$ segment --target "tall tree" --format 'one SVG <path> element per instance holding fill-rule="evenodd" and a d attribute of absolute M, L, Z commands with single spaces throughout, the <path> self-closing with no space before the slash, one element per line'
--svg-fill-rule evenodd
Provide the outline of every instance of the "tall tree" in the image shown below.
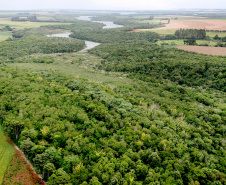
<path fill-rule="evenodd" d="M 21 129 L 24 128 L 24 123 L 20 120 L 12 116 L 9 116 L 4 122 L 5 127 L 8 133 L 12 133 L 13 132 L 15 136 L 15 137 L 17 141 L 20 133 L 21 133 Z"/>

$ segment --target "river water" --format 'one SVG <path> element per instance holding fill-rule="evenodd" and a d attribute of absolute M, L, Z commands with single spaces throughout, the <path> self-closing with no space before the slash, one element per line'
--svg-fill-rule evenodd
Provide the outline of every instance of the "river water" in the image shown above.
<path fill-rule="evenodd" d="M 95 47 L 101 44 L 99 43 L 85 40 L 84 39 L 86 46 L 87 47 L 79 52 L 86 52 L 86 51 Z M 58 37 L 69 38 L 69 35 L 72 33 L 64 33 L 60 34 L 46 35 L 49 37 Z"/>
<path fill-rule="evenodd" d="M 93 21 L 91 20 L 92 16 L 80 16 L 76 18 L 80 20 L 85 20 L 94 22 L 103 23 L 105 26 L 102 28 L 105 29 L 116 28 L 123 27 L 122 25 L 118 25 L 113 23 L 114 22 L 106 21 Z M 86 51 L 95 47 L 101 44 L 101 43 L 94 42 L 85 40 L 86 48 L 80 51 L 81 52 L 86 52 Z M 61 33 L 63 34 L 59 34 L 47 35 L 47 37 L 60 37 L 69 38 L 69 35 L 72 33 Z"/>
<path fill-rule="evenodd" d="M 91 20 L 92 16 L 78 16 L 80 17 L 75 17 L 80 20 L 84 20 L 93 22 L 102 23 L 106 26 L 103 27 L 103 29 L 118 28 L 123 27 L 123 25 L 114 24 L 113 22 L 109 21 L 93 21 Z"/>

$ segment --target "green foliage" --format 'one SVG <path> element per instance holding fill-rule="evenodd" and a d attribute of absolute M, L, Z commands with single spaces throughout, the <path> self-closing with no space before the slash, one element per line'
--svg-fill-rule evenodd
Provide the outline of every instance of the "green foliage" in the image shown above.
<path fill-rule="evenodd" d="M 179 29 L 178 31 L 177 29 L 174 35 L 179 39 L 205 39 L 206 37 L 206 31 L 203 29 L 197 30 L 199 29 Z"/>
<path fill-rule="evenodd" d="M 187 45 L 185 44 L 190 45 L 197 45 L 196 40 L 194 39 L 187 39 L 189 40 L 184 40 L 184 44 Z"/>
<path fill-rule="evenodd" d="M 49 35 L 57 32 L 53 31 L 55 30 L 51 30 L 43 28 L 25 28 L 25 29 L 14 31 L 13 32 L 12 37 L 16 38 L 20 38 L 34 35 L 37 36 L 44 36 Z"/>
<path fill-rule="evenodd" d="M 80 184 L 105 184 L 111 182 L 111 184 L 131 183 L 140 184 L 144 183 L 187 184 L 197 181 L 207 184 L 214 181 L 223 183 L 225 179 L 225 165 L 224 161 L 225 149 L 224 138 L 225 130 L 223 126 L 225 121 L 225 95 L 219 91 L 206 91 L 170 83 L 154 83 L 138 81 L 130 84 L 118 86 L 112 89 L 107 85 L 92 83 L 85 79 L 68 77 L 49 71 L 27 71 L 13 70 L 9 68 L 1 68 L 0 83 L 1 89 L 0 100 L 8 118 L 3 120 L 3 124 L 7 123 L 12 114 L 17 116 L 26 124 L 20 135 L 20 146 L 32 161 L 38 173 L 42 173 L 47 180 L 49 176 L 48 184 L 67 184 L 71 183 Z M 120 112 L 123 108 L 125 113 Z M 219 104 L 221 98 L 223 102 Z"/>
<path fill-rule="evenodd" d="M 99 30 L 103 28 L 104 24 L 100 23 L 97 23 L 89 21 L 78 20 L 72 24 L 66 25 L 61 24 L 57 25 L 51 25 L 41 26 L 41 28 L 48 29 L 62 29 L 67 30 L 80 31 L 84 31 Z"/>
<path fill-rule="evenodd" d="M 152 32 L 137 32 L 131 33 L 133 32 L 128 32 L 127 28 L 122 28 L 118 29 L 107 29 L 88 31 L 90 30 L 80 31 L 73 32 L 70 36 L 70 37 L 84 40 L 89 40 L 102 43 L 115 43 L 128 41 L 133 40 L 137 41 L 139 40 L 143 40 L 152 42 L 157 41 L 155 40 L 161 37 L 156 33 Z"/>
<path fill-rule="evenodd" d="M 53 185 L 68 184 L 70 181 L 70 176 L 64 171 L 62 170 L 64 169 L 59 168 L 61 169 L 59 169 L 49 178 L 48 185 Z"/>
<path fill-rule="evenodd" d="M 225 79 L 226 75 L 225 70 L 226 65 L 225 61 L 225 57 L 217 56 L 210 56 L 182 51 L 174 48 L 168 49 L 163 48 L 153 44 L 146 42 L 126 42 L 128 43 L 114 44 L 104 44 L 94 48 L 90 52 L 99 56 L 100 56 L 104 59 L 98 67 L 99 68 L 108 71 L 125 72 L 129 73 L 131 77 L 137 76 L 136 77 L 145 81 L 150 81 L 154 82 L 158 79 L 168 79 L 182 85 L 183 84 L 191 86 L 200 86 L 200 85 L 209 87 L 224 91 L 226 91 L 225 86 L 226 88 Z"/>
<path fill-rule="evenodd" d="M 12 60 L 19 57 L 36 53 L 42 53 L 46 54 L 51 53 L 62 53 L 67 52 L 78 51 L 84 48 L 85 44 L 84 41 L 80 41 L 75 39 L 62 38 L 48 37 L 49 38 L 43 37 L 31 36 L 21 39 L 14 39 L 14 40 L 9 42 L 9 41 L 0 42 L 0 57 L 4 58 L 5 59 Z M 45 58 L 44 61 L 42 60 L 36 60 L 33 62 L 38 62 L 43 61 L 45 63 L 52 63 L 51 59 Z"/>
<path fill-rule="evenodd" d="M 21 148 L 28 156 L 31 150 L 35 145 L 35 143 L 33 143 L 30 139 L 29 137 L 28 139 L 21 142 L 20 145 Z"/>
<path fill-rule="evenodd" d="M 3 30 L 8 31 L 12 31 L 12 28 L 8 25 L 6 25 L 3 29 Z"/>
<path fill-rule="evenodd" d="M 103 61 L 85 53 L 73 54 L 57 54 L 45 55 L 46 53 L 67 52 L 76 46 L 76 51 L 84 47 L 84 42 L 67 39 L 37 37 L 32 35 L 47 34 L 46 30 L 27 30 L 21 34 L 23 38 L 5 42 L 0 47 L 5 59 L 17 62 L 29 61 L 29 64 L 9 64 L 0 66 L 0 122 L 11 137 L 25 153 L 34 166 L 36 171 L 48 180 L 48 184 L 132 184 L 136 185 L 147 184 L 225 184 L 226 180 L 225 145 L 226 100 L 225 93 L 225 57 L 218 57 L 202 55 L 173 49 L 168 49 L 149 43 L 160 37 L 154 33 L 128 33 L 129 27 L 121 29 L 100 30 L 98 24 L 92 25 L 85 31 L 86 22 L 78 22 L 82 25 L 80 29 L 72 25 L 58 27 L 62 29 L 72 28 L 76 30 L 73 36 L 100 42 L 110 42 L 92 49 L 92 53 L 102 57 Z M 135 20 L 125 19 L 123 24 L 135 24 Z M 61 18 L 69 21 L 75 15 L 73 14 Z M 19 69 L 28 67 L 27 71 Z M 8 66 L 16 66 L 15 70 Z M 40 53 L 35 55 L 29 55 L 33 53 Z M 109 16 L 105 20 L 113 18 Z M 89 77 L 85 79 L 80 76 Z"/>
<path fill-rule="evenodd" d="M 5 129 L 10 135 L 15 135 L 13 136 L 17 139 L 15 140 L 18 140 L 19 135 L 21 131 L 24 126 L 24 122 L 21 120 L 12 116 L 9 116 L 5 121 L 4 123 Z"/>
<path fill-rule="evenodd" d="M 52 57 L 41 57 L 39 58 L 34 58 L 33 61 L 35 63 L 44 63 L 49 64 L 54 62 L 54 58 Z"/>
<path fill-rule="evenodd" d="M 123 26 L 128 27 L 131 29 L 129 30 L 138 29 L 150 29 L 160 27 L 163 25 L 161 23 L 157 24 L 144 23 L 139 21 L 140 19 L 135 16 L 131 16 L 115 15 L 110 14 L 108 15 L 104 15 L 92 17 L 92 21 L 111 21 L 116 24 L 121 25 L 125 25 Z"/>

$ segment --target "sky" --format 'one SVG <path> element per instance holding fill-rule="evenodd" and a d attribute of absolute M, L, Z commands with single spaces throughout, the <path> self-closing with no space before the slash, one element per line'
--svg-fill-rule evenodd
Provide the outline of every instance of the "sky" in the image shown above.
<path fill-rule="evenodd" d="M 226 9 L 226 0 L 0 0 L 0 10 L 36 10 L 49 9 L 47 10 L 54 9 L 65 9 L 86 10 L 154 10 L 187 9 Z"/>

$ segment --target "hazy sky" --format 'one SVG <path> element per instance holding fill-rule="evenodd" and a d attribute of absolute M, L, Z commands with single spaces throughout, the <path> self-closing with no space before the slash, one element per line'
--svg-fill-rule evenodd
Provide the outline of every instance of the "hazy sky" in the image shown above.
<path fill-rule="evenodd" d="M 176 9 L 187 8 L 185 9 L 192 8 L 221 9 L 226 9 L 226 0 L 0 0 L 0 10 L 26 10 L 49 9 L 90 9 L 99 10 L 103 9 L 114 10 L 120 9 L 119 10 L 158 10 L 164 9 L 162 10 Z"/>

